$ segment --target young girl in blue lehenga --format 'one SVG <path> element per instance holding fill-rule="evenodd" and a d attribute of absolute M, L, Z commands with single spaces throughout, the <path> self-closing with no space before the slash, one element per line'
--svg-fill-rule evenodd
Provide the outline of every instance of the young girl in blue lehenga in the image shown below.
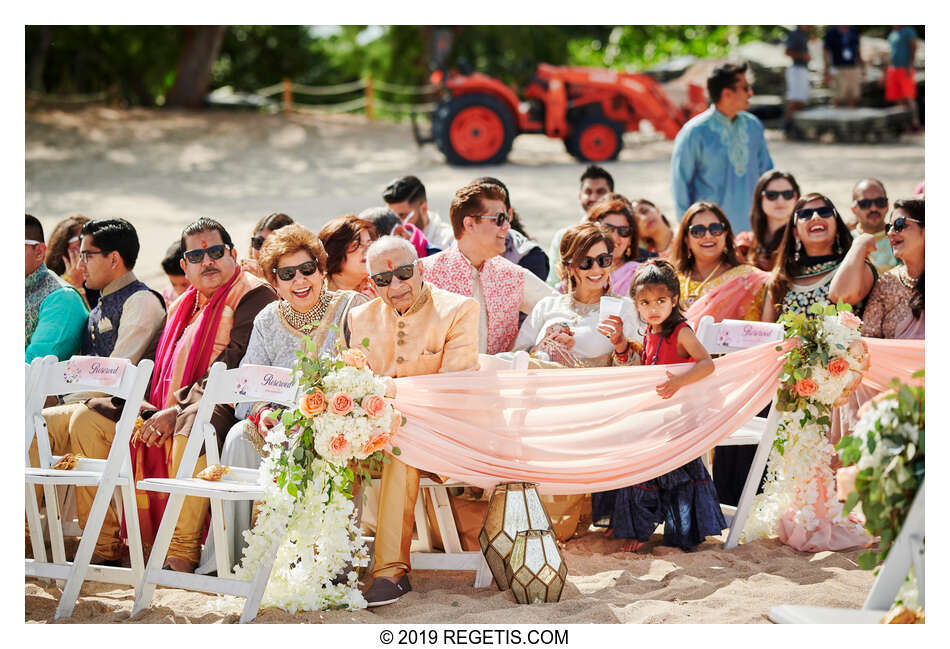
<path fill-rule="evenodd" d="M 630 539 L 621 546 L 622 551 L 636 551 L 649 540 L 659 523 L 664 522 L 663 544 L 688 551 L 704 541 L 706 536 L 719 534 L 726 526 L 713 482 L 701 460 L 697 458 L 683 466 L 646 482 L 621 489 L 593 494 L 593 516 L 595 524 L 604 525 L 603 520 L 608 519 L 608 533 L 617 538 Z M 650 260 L 639 268 L 631 283 L 630 294 L 642 320 L 647 326 L 640 364 L 651 365 L 695 363 L 687 371 L 666 372 L 666 380 L 656 386 L 658 396 L 668 399 L 682 387 L 706 377 L 715 370 L 712 360 L 687 323 L 679 304 L 680 288 L 675 268 L 666 260 Z"/>

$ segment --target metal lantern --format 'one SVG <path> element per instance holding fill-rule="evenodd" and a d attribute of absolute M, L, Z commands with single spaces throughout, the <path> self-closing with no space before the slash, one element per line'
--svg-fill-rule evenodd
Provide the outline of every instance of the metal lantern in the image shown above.
<path fill-rule="evenodd" d="M 555 602 L 559 601 L 567 577 L 567 566 L 556 544 L 554 532 L 550 530 L 526 530 L 517 533 L 512 551 L 505 565 L 510 587 L 517 601 L 522 604 Z"/>
<path fill-rule="evenodd" d="M 481 549 L 491 570 L 498 588 L 503 591 L 509 586 L 506 574 L 505 563 L 512 550 L 518 532 L 530 529 L 539 530 L 551 530 L 550 520 L 540 500 L 535 485 L 530 483 L 515 482 L 501 484 L 496 487 L 489 503 L 484 523 L 478 538 Z"/>

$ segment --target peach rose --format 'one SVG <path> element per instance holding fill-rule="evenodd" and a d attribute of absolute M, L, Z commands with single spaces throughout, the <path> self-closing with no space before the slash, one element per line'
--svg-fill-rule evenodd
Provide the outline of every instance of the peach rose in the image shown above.
<path fill-rule="evenodd" d="M 838 313 L 840 323 L 850 329 L 857 331 L 862 323 L 861 319 L 859 318 L 851 312 L 847 311 L 842 311 Z"/>
<path fill-rule="evenodd" d="M 847 360 L 841 357 L 835 357 L 828 363 L 827 370 L 831 376 L 837 378 L 842 376 L 851 368 Z"/>
<path fill-rule="evenodd" d="M 367 367 L 367 359 L 364 353 L 358 349 L 344 349 L 341 353 L 341 358 L 346 365 L 361 370 Z"/>
<path fill-rule="evenodd" d="M 326 399 L 323 392 L 318 389 L 313 393 L 301 395 L 298 407 L 302 414 L 307 417 L 313 417 L 323 413 L 326 408 Z"/>
<path fill-rule="evenodd" d="M 798 379 L 795 385 L 795 389 L 800 396 L 807 397 L 814 394 L 818 391 L 818 385 L 813 379 L 809 378 Z"/>
<path fill-rule="evenodd" d="M 384 448 L 391 438 L 390 434 L 378 428 L 375 428 L 373 436 L 363 446 L 361 450 L 363 454 L 369 455 Z"/>
<path fill-rule="evenodd" d="M 330 397 L 329 410 L 331 413 L 343 416 L 348 414 L 352 411 L 353 405 L 353 400 L 351 396 L 344 392 L 337 392 Z"/>
<path fill-rule="evenodd" d="M 363 398 L 363 399 L 360 405 L 366 412 L 369 417 L 374 419 L 380 417 L 386 405 L 385 399 L 378 395 L 372 394 Z"/>
<path fill-rule="evenodd" d="M 330 440 L 330 444 L 329 445 L 330 451 L 336 455 L 345 455 L 349 451 L 351 446 L 350 443 L 342 433 Z"/>

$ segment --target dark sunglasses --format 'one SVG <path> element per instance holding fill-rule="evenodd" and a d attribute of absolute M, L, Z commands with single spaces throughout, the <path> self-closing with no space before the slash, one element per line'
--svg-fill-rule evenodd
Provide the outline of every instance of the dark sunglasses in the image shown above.
<path fill-rule="evenodd" d="M 183 256 L 189 263 L 196 264 L 201 263 L 206 253 L 211 260 L 216 260 L 222 258 L 229 246 L 226 244 L 218 244 L 207 248 L 184 251 Z"/>
<path fill-rule="evenodd" d="M 378 273 L 371 276 L 371 279 L 377 287 L 385 287 L 390 285 L 394 276 L 403 281 L 407 281 L 414 276 L 414 263 L 397 266 L 395 269 Z"/>
<path fill-rule="evenodd" d="M 251 238 L 251 246 L 256 250 L 260 250 L 263 244 L 265 239 L 262 237 L 258 237 L 256 236 Z"/>
<path fill-rule="evenodd" d="M 697 224 L 689 227 L 688 231 L 691 236 L 698 239 L 703 238 L 707 232 L 712 236 L 715 237 L 721 236 L 725 231 L 725 227 L 720 223 L 713 223 L 708 226 Z"/>
<path fill-rule="evenodd" d="M 887 207 L 889 201 L 887 197 L 879 197 L 872 199 L 862 199 L 853 201 L 853 205 L 857 205 L 860 209 L 865 210 L 869 209 L 873 205 L 882 209 Z"/>
<path fill-rule="evenodd" d="M 822 206 L 815 208 L 805 208 L 798 210 L 795 214 L 796 220 L 799 221 L 806 222 L 816 215 L 822 218 L 832 218 L 835 214 L 835 209 L 829 206 Z"/>
<path fill-rule="evenodd" d="M 600 224 L 604 227 L 611 231 L 616 233 L 619 237 L 631 237 L 633 232 L 633 228 L 629 225 L 621 226 L 617 226 L 610 224 L 601 221 Z"/>
<path fill-rule="evenodd" d="M 509 222 L 511 217 L 506 213 L 501 211 L 494 215 L 473 215 L 472 218 L 483 219 L 493 219 L 497 227 L 502 227 L 505 222 Z"/>
<path fill-rule="evenodd" d="M 766 190 L 762 191 L 762 195 L 769 201 L 776 201 L 780 196 L 786 200 L 792 200 L 795 196 L 795 192 L 792 188 L 788 190 Z"/>
<path fill-rule="evenodd" d="M 909 221 L 920 224 L 920 221 L 912 218 L 902 216 L 894 219 L 893 223 L 885 224 L 885 233 L 888 234 L 892 229 L 896 233 L 902 232 L 907 226 L 907 222 Z"/>
<path fill-rule="evenodd" d="M 280 280 L 287 281 L 293 280 L 299 270 L 303 276 L 312 276 L 318 269 L 317 262 L 312 260 L 295 266 L 291 266 L 276 268 L 274 270 L 277 276 Z"/>
<path fill-rule="evenodd" d="M 594 257 L 586 256 L 576 264 L 579 269 L 585 271 L 591 269 L 595 262 L 603 269 L 609 268 L 613 262 L 613 256 L 609 253 L 603 253 L 595 258 Z"/>

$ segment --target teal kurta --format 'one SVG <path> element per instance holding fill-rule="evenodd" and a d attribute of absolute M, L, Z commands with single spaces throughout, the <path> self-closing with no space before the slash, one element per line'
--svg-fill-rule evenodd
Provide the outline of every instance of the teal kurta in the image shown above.
<path fill-rule="evenodd" d="M 79 353 L 83 332 L 89 313 L 83 300 L 77 291 L 42 264 L 39 268 L 25 279 L 26 322 L 25 360 L 28 364 L 35 358 L 53 354 L 61 361 Z"/>
<path fill-rule="evenodd" d="M 731 120 L 712 106 L 704 112 L 688 121 L 676 136 L 671 163 L 671 184 L 678 220 L 694 202 L 707 201 L 715 203 L 725 211 L 735 234 L 750 229 L 749 218 L 755 186 L 761 174 L 774 167 L 767 147 L 761 122 L 749 112 L 741 111 Z"/>

